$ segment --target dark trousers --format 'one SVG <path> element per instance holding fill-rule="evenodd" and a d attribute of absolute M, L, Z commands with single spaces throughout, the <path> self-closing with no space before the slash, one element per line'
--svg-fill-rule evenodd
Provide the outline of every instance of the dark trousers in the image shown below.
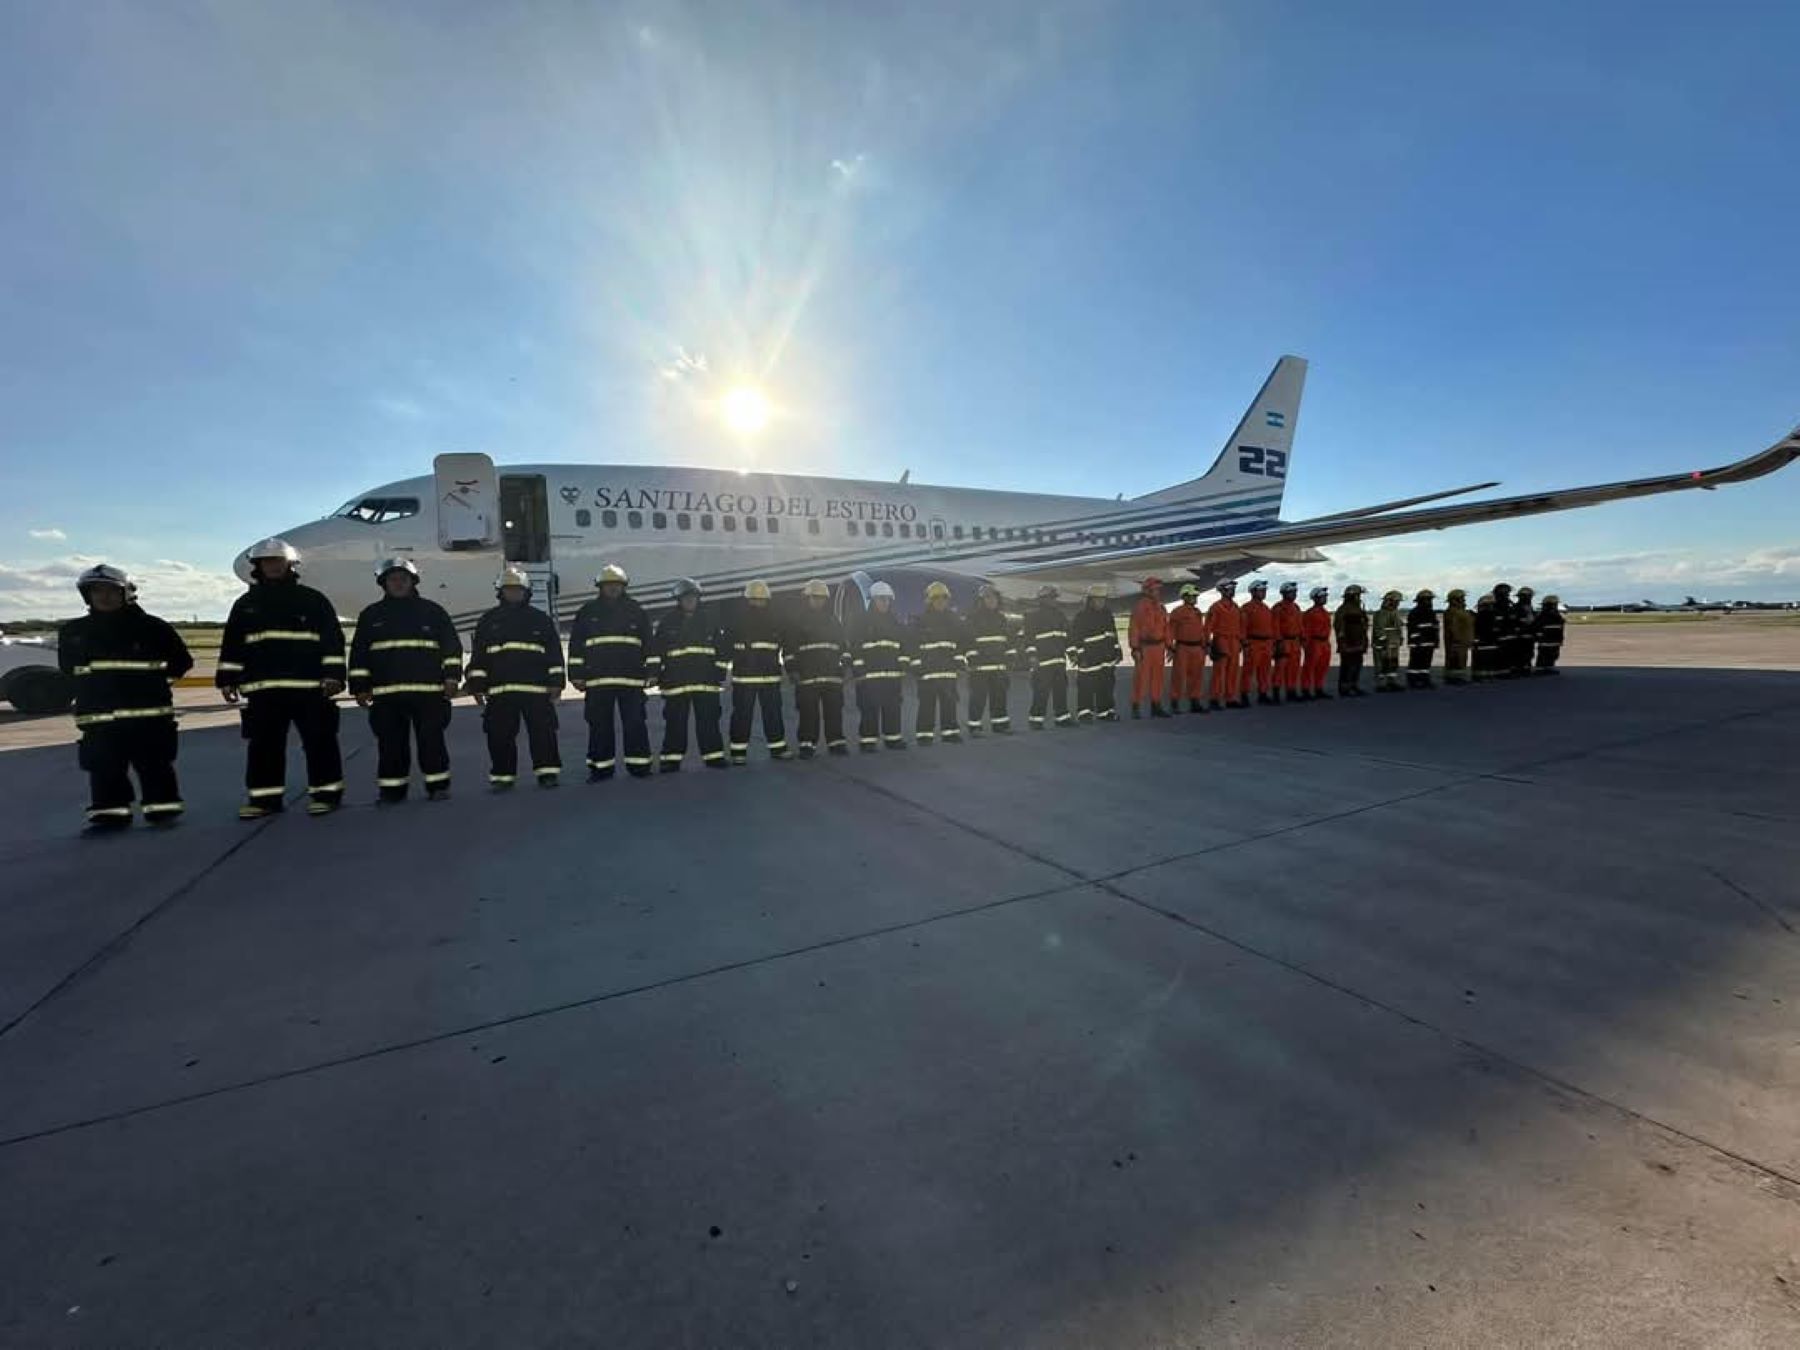
<path fill-rule="evenodd" d="M 845 747 L 843 686 L 840 682 L 832 684 L 801 685 L 796 691 L 799 726 L 799 746 L 802 752 L 809 752 L 817 745 L 823 724 L 823 735 L 829 748 Z"/>
<path fill-rule="evenodd" d="M 1036 666 L 1032 674 L 1032 699 L 1028 716 L 1029 725 L 1041 729 L 1053 704 L 1055 721 L 1059 725 L 1070 725 L 1068 677 L 1066 667 L 1056 664 Z"/>
<path fill-rule="evenodd" d="M 1539 643 L 1536 648 L 1536 657 L 1535 668 L 1540 671 L 1555 669 L 1560 653 L 1560 643 L 1554 644 Z"/>
<path fill-rule="evenodd" d="M 624 765 L 633 776 L 645 776 L 651 771 L 652 761 L 646 719 L 646 697 L 642 687 L 600 686 L 586 690 L 584 714 L 589 728 L 587 759 L 589 770 L 602 776 L 611 776 L 616 765 L 615 734 L 615 714 L 622 733 Z"/>
<path fill-rule="evenodd" d="M 131 774 L 136 773 L 146 821 L 174 818 L 184 810 L 174 766 L 178 745 L 177 721 L 172 715 L 129 719 L 90 726 L 82 731 L 78 752 L 79 763 L 90 777 L 90 805 L 86 814 L 91 822 L 130 821 L 134 793 Z"/>
<path fill-rule="evenodd" d="M 1340 694 L 1360 687 L 1360 677 L 1366 653 L 1345 651 L 1340 646 L 1338 688 Z"/>
<path fill-rule="evenodd" d="M 403 693 L 376 697 L 369 709 L 370 725 L 378 743 L 377 783 L 379 795 L 383 800 L 397 800 L 406 797 L 410 780 L 413 741 L 417 742 L 419 766 L 428 791 L 449 787 L 450 769 L 445 734 L 451 715 L 450 700 L 441 694 Z"/>
<path fill-rule="evenodd" d="M 979 733 L 984 715 L 991 713 L 991 725 L 997 731 L 1011 729 L 1007 705 L 1011 675 L 1002 671 L 979 671 L 970 673 L 968 695 L 968 720 L 972 735 Z"/>
<path fill-rule="evenodd" d="M 928 744 L 939 735 L 947 741 L 959 740 L 961 735 L 957 709 L 957 681 L 953 673 L 940 678 L 922 677 L 918 684 L 918 700 L 915 723 L 915 741 Z"/>
<path fill-rule="evenodd" d="M 720 726 L 721 700 L 718 691 L 665 696 L 663 714 L 664 734 L 661 758 L 664 765 L 679 764 L 686 754 L 690 713 L 694 724 L 696 738 L 703 762 L 709 764 L 724 762 L 725 754 Z"/>
<path fill-rule="evenodd" d="M 891 748 L 905 745 L 902 723 L 902 704 L 903 694 L 901 677 L 896 675 L 888 677 L 865 677 L 857 683 L 857 705 L 859 716 L 859 743 L 865 751 L 883 742 Z"/>
<path fill-rule="evenodd" d="M 776 683 L 749 685 L 734 682 L 732 686 L 732 709 L 729 733 L 730 751 L 736 757 L 747 753 L 756 713 L 760 707 L 763 735 L 770 751 L 779 754 L 786 753 L 787 746 L 780 685 Z"/>
<path fill-rule="evenodd" d="M 1079 672 L 1077 678 L 1078 717 L 1085 720 L 1115 716 L 1115 673 L 1112 665 L 1098 669 Z"/>
<path fill-rule="evenodd" d="M 241 713 L 242 734 L 247 742 L 246 784 L 251 801 L 278 806 L 285 789 L 286 742 L 290 725 L 298 731 L 305 757 L 309 795 L 318 801 L 339 802 L 344 790 L 342 759 L 338 741 L 339 707 L 319 690 L 270 690 L 248 695 Z"/>
<path fill-rule="evenodd" d="M 1513 667 L 1515 673 L 1521 675 L 1527 674 L 1532 668 L 1534 655 L 1537 644 L 1533 636 L 1525 635 L 1516 639 Z"/>
<path fill-rule="evenodd" d="M 560 757 L 557 739 L 558 718 L 556 702 L 551 696 L 531 693 L 506 693 L 489 697 L 484 708 L 482 720 L 490 758 L 490 779 L 496 782 L 512 782 L 517 774 L 517 736 L 521 720 L 525 726 L 533 769 L 542 778 L 555 777 L 560 769 Z"/>
<path fill-rule="evenodd" d="M 1431 687 L 1431 672 L 1436 649 L 1430 646 L 1410 646 L 1407 673 L 1407 684 L 1412 687 Z"/>

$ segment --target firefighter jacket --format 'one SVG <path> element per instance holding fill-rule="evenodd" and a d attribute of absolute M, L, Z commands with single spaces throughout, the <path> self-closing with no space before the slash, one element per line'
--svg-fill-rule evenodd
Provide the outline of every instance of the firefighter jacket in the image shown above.
<path fill-rule="evenodd" d="M 1245 640 L 1255 642 L 1272 642 L 1275 636 L 1275 622 L 1272 610 L 1265 602 L 1253 598 L 1240 608 Z"/>
<path fill-rule="evenodd" d="M 1513 611 L 1514 631 L 1516 635 L 1530 639 L 1535 633 L 1539 611 L 1533 609 L 1529 601 L 1521 600 L 1515 602 Z"/>
<path fill-rule="evenodd" d="M 1271 607 L 1275 625 L 1277 652 L 1284 652 L 1292 646 L 1297 646 L 1303 636 L 1302 612 L 1297 602 L 1290 598 L 1284 597 Z"/>
<path fill-rule="evenodd" d="M 927 609 L 912 622 L 913 669 L 921 684 L 940 681 L 955 681 L 963 664 L 962 652 L 964 648 L 963 620 L 952 611 Z"/>
<path fill-rule="evenodd" d="M 1323 603 L 1315 603 L 1301 614 L 1302 635 L 1308 643 L 1330 643 L 1333 631 L 1333 617 Z"/>
<path fill-rule="evenodd" d="M 1492 651 L 1497 648 L 1501 636 L 1496 605 L 1491 603 L 1478 604 L 1473 623 L 1476 648 L 1483 651 Z"/>
<path fill-rule="evenodd" d="M 614 600 L 599 596 L 583 605 L 576 615 L 570 634 L 568 665 L 570 679 L 580 688 L 642 688 L 656 672 L 651 626 L 646 612 L 630 595 L 623 595 Z"/>
<path fill-rule="evenodd" d="M 991 609 L 980 603 L 964 622 L 965 658 L 970 673 L 1003 674 L 1008 672 L 1016 655 L 1016 645 L 1009 620 L 1000 608 Z"/>
<path fill-rule="evenodd" d="M 1221 597 L 1207 610 L 1207 634 L 1210 648 L 1215 656 L 1222 652 L 1224 643 L 1234 644 L 1231 650 L 1236 651 L 1235 644 L 1242 640 L 1243 632 L 1242 611 L 1235 601 L 1227 597 Z"/>
<path fill-rule="evenodd" d="M 1023 631 L 1027 663 L 1034 669 L 1066 669 L 1072 652 L 1067 617 L 1061 607 L 1052 601 L 1042 601 L 1025 614 Z"/>
<path fill-rule="evenodd" d="M 1116 666 L 1122 659 L 1122 652 L 1118 640 L 1116 623 L 1110 610 L 1104 607 L 1099 609 L 1084 604 L 1069 625 L 1070 641 L 1077 671 L 1085 673 Z"/>
<path fill-rule="evenodd" d="M 1128 627 L 1128 645 L 1134 654 L 1147 647 L 1168 646 L 1170 641 L 1169 617 L 1161 602 L 1146 593 L 1134 604 Z"/>
<path fill-rule="evenodd" d="M 1373 645 L 1376 649 L 1390 654 L 1397 653 L 1402 645 L 1404 630 L 1404 619 L 1397 607 L 1389 607 L 1385 605 L 1375 612 L 1371 625 Z"/>
<path fill-rule="evenodd" d="M 1340 604 L 1333 618 L 1333 633 L 1340 653 L 1361 654 L 1369 648 L 1369 616 L 1358 601 L 1346 601 Z"/>
<path fill-rule="evenodd" d="M 1169 615 L 1171 643 L 1178 648 L 1203 648 L 1206 644 L 1206 616 L 1197 606 L 1184 602 L 1175 608 Z"/>
<path fill-rule="evenodd" d="M 1435 649 L 1441 644 L 1441 632 L 1439 615 L 1428 602 L 1420 602 L 1407 614 L 1405 623 L 1407 644 L 1411 648 Z"/>
<path fill-rule="evenodd" d="M 349 689 L 354 696 L 370 695 L 376 698 L 405 694 L 443 694 L 445 682 L 461 683 L 463 651 L 449 614 L 438 603 L 416 595 L 401 597 L 386 596 L 365 608 L 358 617 L 350 654 Z"/>
<path fill-rule="evenodd" d="M 908 633 L 891 609 L 886 614 L 871 610 L 860 622 L 854 649 L 853 670 L 859 682 L 897 681 L 906 674 L 910 666 Z"/>
<path fill-rule="evenodd" d="M 1448 645 L 1464 648 L 1472 646 L 1475 640 L 1475 615 L 1465 605 L 1453 602 L 1443 613 L 1442 618 L 1445 638 Z"/>
<path fill-rule="evenodd" d="M 658 674 L 660 691 L 665 698 L 698 694 L 719 694 L 723 688 L 727 662 L 722 650 L 722 636 L 708 611 L 702 606 L 689 615 L 678 607 L 665 614 L 656 627 L 653 654 L 659 663 Z"/>
<path fill-rule="evenodd" d="M 281 581 L 256 580 L 231 608 L 222 638 L 214 683 L 221 689 L 236 687 L 247 695 L 278 689 L 317 690 L 323 680 L 346 680 L 344 637 L 337 616 L 324 594 L 302 584 L 292 572 Z"/>
<path fill-rule="evenodd" d="M 559 695 L 564 685 L 563 649 L 556 625 L 549 615 L 531 604 L 502 602 L 484 614 L 475 628 L 466 682 L 470 692 L 490 697 L 507 693 Z"/>
<path fill-rule="evenodd" d="M 1503 604 L 1497 598 L 1492 608 L 1493 618 L 1493 640 L 1498 644 L 1504 644 L 1517 637 L 1519 631 L 1516 618 L 1515 602 L 1509 597 Z"/>
<path fill-rule="evenodd" d="M 120 721 L 173 717 L 171 683 L 192 668 L 193 661 L 182 639 L 166 621 L 146 613 L 136 603 L 130 603 L 111 613 L 92 612 L 60 626 L 56 656 L 61 671 L 74 680 L 76 726 L 82 728 Z"/>
<path fill-rule="evenodd" d="M 752 605 L 746 602 L 740 605 L 727 633 L 726 644 L 733 685 L 779 685 L 782 675 L 782 630 L 771 605 Z"/>
<path fill-rule="evenodd" d="M 798 688 L 841 686 L 846 672 L 848 649 L 842 624 L 828 606 L 814 607 L 807 602 L 790 623 L 784 645 L 792 676 Z"/>
<path fill-rule="evenodd" d="M 1539 648 L 1558 649 L 1563 645 L 1565 634 L 1565 618 L 1560 610 L 1547 604 L 1535 614 L 1535 631 Z"/>

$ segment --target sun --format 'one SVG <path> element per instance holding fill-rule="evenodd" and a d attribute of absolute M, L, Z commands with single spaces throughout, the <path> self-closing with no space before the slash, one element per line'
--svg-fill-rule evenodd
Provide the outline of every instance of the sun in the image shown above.
<path fill-rule="evenodd" d="M 720 411 L 727 428 L 740 435 L 749 436 L 760 432 L 768 423 L 771 412 L 769 401 L 760 390 L 752 386 L 739 386 L 728 392 L 720 402 Z"/>

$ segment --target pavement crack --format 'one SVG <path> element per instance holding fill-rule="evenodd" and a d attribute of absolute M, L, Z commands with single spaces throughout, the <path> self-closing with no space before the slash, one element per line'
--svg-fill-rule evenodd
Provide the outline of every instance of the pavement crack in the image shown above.
<path fill-rule="evenodd" d="M 1725 886 L 1765 913 L 1790 934 L 1796 933 L 1796 928 L 1783 913 L 1735 881 L 1724 873 L 1710 866 L 1703 866 L 1703 870 L 1715 878 Z"/>

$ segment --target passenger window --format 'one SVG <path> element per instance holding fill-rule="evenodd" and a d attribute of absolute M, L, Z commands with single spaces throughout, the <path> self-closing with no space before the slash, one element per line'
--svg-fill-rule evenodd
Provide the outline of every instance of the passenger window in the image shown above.
<path fill-rule="evenodd" d="M 902 522 L 899 527 L 900 538 L 911 538 L 912 528 L 910 524 Z"/>
<path fill-rule="evenodd" d="M 735 532 L 737 528 L 737 518 L 733 515 L 728 514 L 721 517 L 721 523 L 722 527 L 725 532 Z"/>
<path fill-rule="evenodd" d="M 702 514 L 699 518 L 699 526 L 702 531 L 712 531 L 714 523 L 713 516 L 709 514 Z"/>
<path fill-rule="evenodd" d="M 667 517 L 664 512 L 658 511 L 653 513 L 651 518 L 653 528 L 660 530 L 667 528 Z"/>
<path fill-rule="evenodd" d="M 605 528 L 616 528 L 618 524 L 618 514 L 616 510 L 610 509 L 605 509 L 602 513 L 602 523 Z"/>
<path fill-rule="evenodd" d="M 757 517 L 753 516 L 746 516 L 744 519 L 744 529 L 748 532 L 757 532 L 759 528 L 759 522 Z"/>
<path fill-rule="evenodd" d="M 953 526 L 952 532 L 954 540 L 962 540 L 964 537 L 964 527 L 960 524 Z"/>
<path fill-rule="evenodd" d="M 820 526 L 817 519 L 808 519 L 807 524 L 809 534 L 816 535 L 820 533 Z"/>
<path fill-rule="evenodd" d="M 575 514 L 575 519 L 576 523 L 579 528 L 586 528 L 591 526 L 592 520 L 591 511 L 585 508 L 579 508 Z"/>
<path fill-rule="evenodd" d="M 944 527 L 940 524 L 934 524 L 932 527 L 932 535 L 934 539 L 941 540 L 944 538 Z"/>
<path fill-rule="evenodd" d="M 678 530 L 685 531 L 691 529 L 692 523 L 691 516 L 685 512 L 681 512 L 676 514 L 676 526 Z"/>
<path fill-rule="evenodd" d="M 779 532 L 779 519 L 771 517 L 766 520 L 766 532 L 773 534 Z"/>
<path fill-rule="evenodd" d="M 865 537 L 873 537 L 876 533 L 876 523 L 872 522 L 865 522 L 863 528 Z"/>
<path fill-rule="evenodd" d="M 883 537 L 894 537 L 894 525 L 890 522 L 884 522 L 881 526 Z"/>
<path fill-rule="evenodd" d="M 846 531 L 848 535 L 855 536 L 858 532 L 858 528 L 856 523 L 852 521 L 846 521 Z"/>
<path fill-rule="evenodd" d="M 636 510 L 632 510 L 627 513 L 627 522 L 630 528 L 635 529 L 641 529 L 643 525 L 643 516 L 641 511 Z"/>
<path fill-rule="evenodd" d="M 1005 536 L 1006 540 L 1010 542 L 1015 540 L 1017 532 L 1015 528 L 1010 527 L 1006 529 Z"/>

